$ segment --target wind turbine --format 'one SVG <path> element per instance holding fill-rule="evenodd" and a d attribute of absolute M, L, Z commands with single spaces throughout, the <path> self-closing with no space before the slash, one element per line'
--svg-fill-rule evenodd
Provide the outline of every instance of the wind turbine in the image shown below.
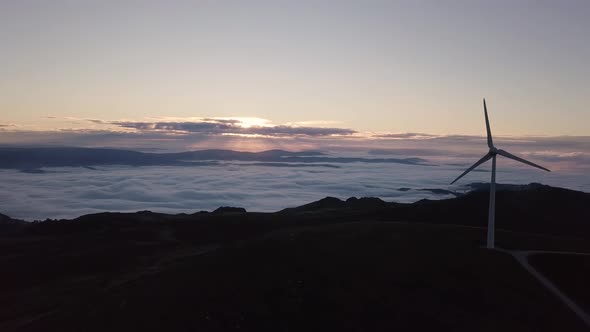
<path fill-rule="evenodd" d="M 468 173 L 490 159 L 492 159 L 492 167 L 490 189 L 489 211 L 488 218 L 487 245 L 488 249 L 494 249 L 495 209 L 496 161 L 496 156 L 500 155 L 543 170 L 550 172 L 550 170 L 541 166 L 516 156 L 502 149 L 498 149 L 494 146 L 489 122 L 486 104 L 484 97 L 483 102 L 487 134 L 487 142 L 489 149 L 488 153 L 469 168 L 450 184 L 453 184 Z"/>

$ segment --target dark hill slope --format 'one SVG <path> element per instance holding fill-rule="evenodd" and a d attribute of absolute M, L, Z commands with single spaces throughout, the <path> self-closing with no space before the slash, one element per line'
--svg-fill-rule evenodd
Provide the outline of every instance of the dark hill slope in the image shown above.
<path fill-rule="evenodd" d="M 590 238 L 590 194 L 571 190 L 546 186 L 538 186 L 528 190 L 500 190 L 496 196 L 496 224 L 498 228 L 509 230 L 532 233 L 540 233 L 554 235 L 569 235 Z M 438 201 L 421 201 L 411 205 L 402 207 L 395 213 L 396 217 L 411 220 L 438 223 L 455 223 L 465 225 L 483 226 L 487 224 L 487 218 L 489 199 L 489 193 L 485 191 L 478 191 L 458 198 Z"/>
<path fill-rule="evenodd" d="M 125 226 L 117 229 L 57 236 L 27 237 L 8 243 L 0 241 L 3 252 L 3 272 L 0 276 L 0 331 L 135 331 L 230 331 L 382 331 L 401 330 L 474 331 L 586 331 L 581 322 L 550 294 L 532 279 L 510 256 L 480 248 L 484 233 L 480 229 L 417 223 L 373 222 L 365 221 L 293 227 L 238 238 L 221 246 L 199 239 L 199 232 L 188 233 L 182 228 Z M 521 245 L 530 240 L 527 236 L 520 235 L 512 240 Z"/>
<path fill-rule="evenodd" d="M 555 235 L 569 235 L 579 237 L 590 238 L 590 194 L 582 192 L 536 184 L 524 186 L 501 186 L 496 195 L 496 223 L 498 228 L 514 231 Z M 489 195 L 486 189 L 478 187 L 478 189 L 460 197 L 442 200 L 422 200 L 411 204 L 387 203 L 375 198 L 350 199 L 343 201 L 333 198 L 328 198 L 295 208 L 286 209 L 278 213 L 288 216 L 296 215 L 305 216 L 308 222 L 317 219 L 326 221 L 331 219 L 346 220 L 362 217 L 377 220 L 404 221 L 413 221 L 444 224 L 454 224 L 470 226 L 487 226 Z"/>
<path fill-rule="evenodd" d="M 49 221 L 26 224 L 16 232 L 0 235 L 0 295 L 0 331 L 130 331 L 134 330 L 163 331 L 226 331 L 231 330 L 260 331 L 376 331 L 409 330 L 466 331 L 587 331 L 577 318 L 521 268 L 511 256 L 483 249 L 487 211 L 487 192 L 475 192 L 458 198 L 440 201 L 422 201 L 412 204 L 387 203 L 374 198 L 340 200 L 328 198 L 301 207 L 273 213 L 253 213 L 227 207 L 214 213 L 168 215 L 149 212 L 91 214 L 72 220 Z M 504 230 L 496 232 L 501 247 L 523 249 L 546 249 L 590 252 L 588 225 L 589 194 L 542 186 L 534 186 L 523 190 L 498 192 L 498 222 Z M 566 290 L 589 304 L 584 283 L 571 283 Z M 587 263 L 567 267 L 580 276 L 590 276 Z M 0 231 L 15 221 L 1 216 Z M 542 265 L 552 275 L 554 263 Z M 558 281 L 569 280 L 558 274 Z"/>

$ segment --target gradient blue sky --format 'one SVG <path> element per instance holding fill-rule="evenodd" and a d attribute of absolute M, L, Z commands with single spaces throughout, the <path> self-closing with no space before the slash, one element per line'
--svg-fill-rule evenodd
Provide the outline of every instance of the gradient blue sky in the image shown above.
<path fill-rule="evenodd" d="M 455 134 L 479 135 L 484 133 L 481 98 L 486 97 L 496 135 L 589 135 L 590 112 L 585 99 L 590 95 L 590 41 L 590 1 L 97 1 L 52 1 L 4 0 L 0 4 L 0 130 L 25 132 L 35 130 L 123 130 L 115 121 L 152 122 L 201 122 L 206 118 L 254 117 L 267 120 L 242 121 L 250 126 L 324 127 L 353 129 L 357 132 Z"/>

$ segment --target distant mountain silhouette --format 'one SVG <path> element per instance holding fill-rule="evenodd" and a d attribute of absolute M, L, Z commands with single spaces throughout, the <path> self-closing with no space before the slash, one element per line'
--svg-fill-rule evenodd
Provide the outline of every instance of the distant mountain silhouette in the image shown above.
<path fill-rule="evenodd" d="M 66 166 L 91 168 L 92 166 L 109 165 L 150 166 L 205 166 L 214 165 L 221 161 L 257 162 L 256 166 L 279 167 L 300 167 L 313 162 L 315 166 L 330 167 L 339 167 L 332 164 L 357 162 L 374 163 L 396 163 L 428 166 L 427 161 L 419 158 L 370 158 L 332 157 L 318 151 L 309 151 L 293 152 L 281 150 L 271 150 L 260 152 L 245 152 L 215 149 L 174 153 L 148 153 L 126 150 L 95 148 L 52 147 L 31 148 L 3 147 L 0 150 L 0 168 L 17 169 L 30 173 L 44 173 L 38 168 L 45 167 L 62 167 Z"/>
<path fill-rule="evenodd" d="M 0 224 L 5 224 L 3 223 L 8 222 L 12 220 L 11 218 L 3 214 L 0 214 Z"/>
<path fill-rule="evenodd" d="M 359 209 L 371 209 L 388 207 L 390 204 L 378 198 L 372 197 L 364 197 L 360 198 L 352 197 L 345 201 L 332 197 L 327 197 L 318 201 L 306 204 L 298 207 L 281 210 L 279 213 L 286 214 L 293 213 L 317 211 L 334 210 Z"/>
<path fill-rule="evenodd" d="M 0 214 L 0 235 L 7 235 L 20 232 L 23 229 L 30 225 L 30 223 L 21 220 L 13 219 L 3 214 Z"/>
<path fill-rule="evenodd" d="M 245 213 L 247 212 L 246 209 L 239 207 L 231 207 L 223 206 L 225 207 L 220 207 L 213 211 L 214 214 L 234 214 Z"/>

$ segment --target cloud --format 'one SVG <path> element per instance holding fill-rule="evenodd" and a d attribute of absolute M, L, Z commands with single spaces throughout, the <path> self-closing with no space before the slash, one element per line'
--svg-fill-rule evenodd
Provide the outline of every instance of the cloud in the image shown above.
<path fill-rule="evenodd" d="M 322 136 L 345 135 L 351 135 L 357 132 L 349 129 L 339 128 L 331 128 L 309 127 L 276 126 L 272 127 L 266 127 L 248 128 L 251 133 L 256 134 L 271 136 L 310 136 L 315 137 Z"/>
<path fill-rule="evenodd" d="M 14 124 L 0 124 L 0 133 L 10 132 L 10 131 L 15 129 L 19 127 L 18 126 Z M 0 142 L 2 141 L 0 136 Z"/>
<path fill-rule="evenodd" d="M 215 118 L 204 118 L 203 121 L 208 122 L 216 122 L 225 124 L 229 124 L 233 125 L 241 123 L 242 121 L 238 119 L 233 119 Z M 266 121 L 268 120 L 263 120 L 263 122 Z"/>
<path fill-rule="evenodd" d="M 344 198 L 352 196 L 377 196 L 386 199 L 406 202 L 436 197 L 426 192 L 403 193 L 397 190 L 401 187 L 428 186 L 419 182 L 411 183 L 407 179 L 415 178 L 416 168 L 408 165 L 345 164 L 340 167 L 328 169 L 311 165 L 294 168 L 279 168 L 250 165 L 246 166 L 228 163 L 211 167 L 144 167 L 140 168 L 115 166 L 99 167 L 95 170 L 80 168 L 54 168 L 51 173 L 39 174 L 27 174 L 14 171 L 0 170 L 0 176 L 8 180 L 0 183 L 0 192 L 4 193 L 0 212 L 27 220 L 51 218 L 71 218 L 84 214 L 105 211 L 129 211 L 148 210 L 171 213 L 194 212 L 201 210 L 212 210 L 220 206 L 242 206 L 251 211 L 275 211 L 283 208 L 297 206 L 329 196 Z"/>
<path fill-rule="evenodd" d="M 243 118 L 193 118 L 189 121 L 178 121 L 155 119 L 148 121 L 107 121 L 95 119 L 86 120 L 101 124 L 101 129 L 74 129 L 50 131 L 35 131 L 9 127 L 0 127 L 0 142 L 4 145 L 104 147 L 146 151 L 177 152 L 190 150 L 223 149 L 254 152 L 275 149 L 295 151 L 310 150 L 319 150 L 347 156 L 362 157 L 374 157 L 378 155 L 400 157 L 423 157 L 436 164 L 471 164 L 482 156 L 487 150 L 485 137 L 462 135 L 439 135 L 423 133 L 395 133 L 376 138 L 344 128 L 326 128 L 283 125 L 271 125 L 263 119 Z M 497 136 L 494 141 L 497 146 L 554 170 L 564 171 L 590 169 L 590 160 L 586 157 L 590 152 L 590 136 L 528 137 L 511 137 Z M 552 155 L 542 151 L 552 151 Z"/>
<path fill-rule="evenodd" d="M 341 135 L 351 135 L 357 132 L 353 130 L 342 128 L 310 127 L 283 125 L 251 125 L 243 121 L 236 119 L 223 119 L 205 118 L 200 121 L 174 122 L 148 122 L 118 121 L 109 123 L 124 128 L 129 128 L 144 132 L 154 131 L 169 132 L 194 133 L 209 135 L 236 135 L 251 136 L 256 135 L 270 137 L 290 137 L 295 136 L 318 137 Z"/>
<path fill-rule="evenodd" d="M 106 121 L 98 119 L 86 119 L 86 121 L 96 124 L 110 124 L 110 122 L 108 121 Z"/>
<path fill-rule="evenodd" d="M 577 151 L 569 152 L 559 151 L 546 150 L 542 151 L 538 151 L 526 152 L 521 153 L 525 156 L 529 156 L 543 160 L 552 161 L 572 161 L 580 163 L 590 163 L 590 152 L 585 152 Z"/>
<path fill-rule="evenodd" d="M 320 120 L 311 120 L 307 121 L 303 121 L 289 122 L 284 125 L 293 126 L 322 126 L 339 124 L 342 122 L 340 121 Z"/>
<path fill-rule="evenodd" d="M 223 163 L 213 166 L 190 167 L 158 166 L 151 167 L 101 166 L 92 169 L 68 167 L 48 168 L 46 173 L 33 174 L 0 169 L 0 213 L 28 220 L 51 218 L 72 218 L 84 214 L 108 211 L 132 212 L 142 210 L 170 213 L 190 213 L 202 210 L 211 211 L 220 206 L 241 206 L 250 211 L 274 211 L 307 203 L 329 196 L 341 198 L 370 196 L 379 197 L 387 201 L 412 202 L 423 198 L 436 199 L 451 197 L 418 190 L 425 188 L 438 188 L 462 191 L 471 182 L 489 181 L 488 165 L 483 165 L 479 172 L 470 173 L 458 184 L 449 187 L 448 183 L 464 170 L 463 166 L 417 167 L 413 165 L 393 164 L 358 163 L 340 164 L 338 168 L 328 168 L 316 165 L 301 165 L 297 167 L 270 167 L 253 164 Z M 521 183 L 537 182 L 590 191 L 579 176 L 557 172 L 551 173 L 521 168 L 514 164 L 501 163 L 498 176 L 501 183 Z M 398 188 L 409 188 L 416 189 L 403 192 Z"/>
<path fill-rule="evenodd" d="M 88 119 L 82 120 L 90 123 L 105 126 L 104 130 L 114 131 L 118 128 L 123 131 L 139 133 L 177 134 L 216 136 L 231 135 L 235 136 L 252 137 L 282 138 L 307 137 L 349 136 L 358 133 L 354 130 L 345 128 L 309 126 L 313 124 L 327 124 L 327 121 L 320 122 L 314 121 L 310 122 L 292 123 L 281 125 L 272 125 L 267 119 L 242 117 L 230 118 L 212 118 L 189 118 L 185 119 L 179 118 L 150 119 L 152 121 L 110 121 L 98 119 Z M 70 117 L 65 119 L 71 120 L 75 119 Z M 309 125 L 300 125 L 304 123 Z"/>
<path fill-rule="evenodd" d="M 188 133 L 217 134 L 235 132 L 234 125 L 230 123 L 218 122 L 112 122 L 110 123 L 125 128 L 130 128 L 142 131 L 176 131 Z"/>
<path fill-rule="evenodd" d="M 451 154 L 448 150 L 428 148 L 400 148 L 386 149 L 372 149 L 367 151 L 368 155 L 381 156 L 385 156 L 389 155 L 398 156 L 445 156 Z M 471 156 L 474 154 L 463 154 L 460 156 Z M 454 156 L 458 156 L 455 152 Z"/>
<path fill-rule="evenodd" d="M 388 134 L 376 134 L 372 135 L 372 137 L 381 138 L 393 139 L 414 140 L 433 139 L 438 137 L 440 136 L 422 133 L 390 133 Z"/>

